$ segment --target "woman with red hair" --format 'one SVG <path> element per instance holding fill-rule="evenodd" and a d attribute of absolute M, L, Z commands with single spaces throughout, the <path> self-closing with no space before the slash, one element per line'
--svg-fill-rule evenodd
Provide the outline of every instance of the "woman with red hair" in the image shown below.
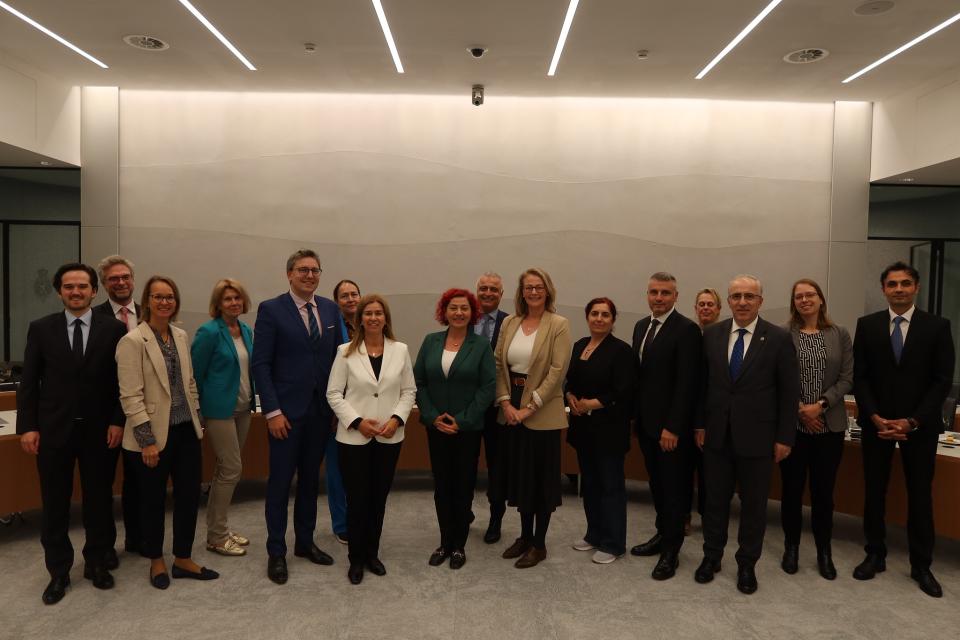
<path fill-rule="evenodd" d="M 464 289 L 449 289 L 441 296 L 436 309 L 436 320 L 447 329 L 426 336 L 418 354 L 414 369 L 420 418 L 427 430 L 430 460 L 435 485 L 434 498 L 440 530 L 440 545 L 430 556 L 429 565 L 438 566 L 450 557 L 450 569 L 460 569 L 466 561 L 464 546 L 467 539 L 485 411 L 493 402 L 496 380 L 496 369 L 492 350 L 486 339 L 471 330 L 481 315 L 475 295 Z"/>

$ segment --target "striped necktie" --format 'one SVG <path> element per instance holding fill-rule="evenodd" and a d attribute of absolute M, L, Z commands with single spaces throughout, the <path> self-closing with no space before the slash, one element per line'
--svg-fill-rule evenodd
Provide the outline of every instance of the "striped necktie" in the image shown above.
<path fill-rule="evenodd" d="M 311 344 L 315 350 L 319 346 L 321 335 L 317 321 L 313 311 L 314 305 L 309 302 L 305 306 L 308 316 L 309 336 Z"/>

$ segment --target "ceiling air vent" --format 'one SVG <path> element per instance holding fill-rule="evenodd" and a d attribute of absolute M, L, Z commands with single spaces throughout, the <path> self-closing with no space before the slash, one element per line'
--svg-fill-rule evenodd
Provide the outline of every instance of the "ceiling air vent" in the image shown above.
<path fill-rule="evenodd" d="M 143 50 L 152 51 L 161 51 L 169 49 L 169 45 L 165 42 L 157 38 L 145 35 L 128 35 L 123 37 L 123 41 L 132 47 Z"/>
<path fill-rule="evenodd" d="M 805 48 L 788 53 L 783 57 L 783 61 L 794 64 L 806 64 L 816 62 L 828 56 L 830 52 L 821 48 Z"/>

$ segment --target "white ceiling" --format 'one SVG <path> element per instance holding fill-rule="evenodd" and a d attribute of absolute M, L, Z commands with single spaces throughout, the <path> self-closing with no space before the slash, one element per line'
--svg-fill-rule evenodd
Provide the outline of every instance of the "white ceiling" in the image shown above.
<path fill-rule="evenodd" d="M 468 95 L 472 83 L 486 84 L 488 101 L 499 95 L 692 97 L 815 101 L 874 100 L 909 89 L 960 64 L 960 22 L 851 84 L 840 84 L 844 78 L 959 11 L 957 0 L 899 0 L 889 13 L 867 17 L 853 14 L 863 0 L 786 0 L 701 82 L 693 79 L 697 72 L 767 4 L 768 0 L 581 0 L 556 77 L 545 75 L 568 4 L 567 0 L 382 0 L 407 73 L 396 74 L 370 0 L 194 0 L 194 4 L 260 69 L 250 73 L 175 0 L 6 0 L 14 6 L 111 66 L 104 71 L 7 13 L 0 10 L 0 50 L 71 84 L 174 89 L 360 92 Z M 809 65 L 789 65 L 781 59 L 786 52 L 805 47 L 825 47 L 831 54 L 824 61 Z M 132 49 L 120 40 L 127 34 L 148 34 L 169 42 L 168 52 L 146 52 Z M 489 54 L 474 61 L 465 49 L 472 45 L 487 46 Z M 650 49 L 649 60 L 637 60 L 636 50 Z M 317 43 L 316 53 L 302 51 L 304 42 Z"/>

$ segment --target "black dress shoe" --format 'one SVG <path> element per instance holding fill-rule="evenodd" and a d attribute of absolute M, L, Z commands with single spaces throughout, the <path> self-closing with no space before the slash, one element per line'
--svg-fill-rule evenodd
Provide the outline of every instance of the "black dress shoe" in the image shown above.
<path fill-rule="evenodd" d="M 453 551 L 450 555 L 450 569 L 457 570 L 461 569 L 464 565 L 466 561 L 465 551 L 461 549 Z"/>
<path fill-rule="evenodd" d="M 92 581 L 94 587 L 103 590 L 112 589 L 115 583 L 113 577 L 104 566 L 85 565 L 83 575 L 84 578 Z"/>
<path fill-rule="evenodd" d="M 786 573 L 792 575 L 798 572 L 799 549 L 799 545 L 791 544 L 787 544 L 782 558 L 781 565 L 782 570 Z"/>
<path fill-rule="evenodd" d="M 943 594 L 941 586 L 935 578 L 929 569 L 923 569 L 913 568 L 911 571 L 911 578 L 917 582 L 921 590 L 929 596 L 936 598 L 941 598 Z"/>
<path fill-rule="evenodd" d="M 42 600 L 45 605 L 52 605 L 58 603 L 65 595 L 66 590 L 70 583 L 70 578 L 68 574 L 67 575 L 52 577 L 46 588 L 44 590 L 42 596 Z"/>
<path fill-rule="evenodd" d="M 318 548 L 315 543 L 311 543 L 308 548 L 295 547 L 294 552 L 294 556 L 306 558 L 315 564 L 327 566 L 334 564 L 334 561 L 332 557 Z"/>
<path fill-rule="evenodd" d="M 837 572 L 832 560 L 832 554 L 829 552 L 818 552 L 817 557 L 818 571 L 822 577 L 828 580 L 834 580 L 837 576 Z"/>
<path fill-rule="evenodd" d="M 281 585 L 286 583 L 288 579 L 288 571 L 286 562 L 284 556 L 276 555 L 278 556 L 269 556 L 267 574 L 270 580 L 277 584 Z"/>
<path fill-rule="evenodd" d="M 104 555 L 102 563 L 104 568 L 111 571 L 116 570 L 119 566 L 119 559 L 115 549 L 111 548 Z"/>
<path fill-rule="evenodd" d="M 442 547 L 438 547 L 431 555 L 428 562 L 429 566 L 439 566 L 443 564 L 449 556 L 448 552 Z"/>
<path fill-rule="evenodd" d="M 758 585 L 756 575 L 753 566 L 745 565 L 738 566 L 737 581 L 737 588 L 740 592 L 749 595 L 757 591 Z"/>
<path fill-rule="evenodd" d="M 713 559 L 705 556 L 694 574 L 695 581 L 701 584 L 705 584 L 710 582 L 714 579 L 714 575 L 721 571 L 721 561 L 718 559 Z"/>
<path fill-rule="evenodd" d="M 167 589 L 170 585 L 170 578 L 168 573 L 164 572 L 154 575 L 151 574 L 149 578 L 151 585 L 155 588 L 162 590 Z"/>
<path fill-rule="evenodd" d="M 366 567 L 369 571 L 375 575 L 380 576 L 384 576 L 387 572 L 385 566 L 379 558 L 373 556 L 368 558 L 366 562 Z"/>
<path fill-rule="evenodd" d="M 868 553 L 864 560 L 853 570 L 853 577 L 858 580 L 869 580 L 874 578 L 876 574 L 885 571 L 885 558 L 878 554 L 872 553 Z"/>
<path fill-rule="evenodd" d="M 658 555 L 661 551 L 661 545 L 662 539 L 660 534 L 658 533 L 646 542 L 635 546 L 631 548 L 630 553 L 635 556 L 649 556 Z"/>
<path fill-rule="evenodd" d="M 175 579 L 191 579 L 203 581 L 213 580 L 219 578 L 219 573 L 202 566 L 199 572 L 194 572 L 186 570 L 174 564 L 171 571 L 172 577 Z"/>
<path fill-rule="evenodd" d="M 673 577 L 679 564 L 678 556 L 676 552 L 668 551 L 662 553 L 658 561 L 651 574 L 653 579 L 658 580 L 666 580 Z"/>
<path fill-rule="evenodd" d="M 491 519 L 486 530 L 483 537 L 483 541 L 488 544 L 493 544 L 497 542 L 501 539 L 501 530 L 502 518 L 495 518 L 491 517 Z"/>
<path fill-rule="evenodd" d="M 364 571 L 363 565 L 358 563 L 354 564 L 351 564 L 348 570 L 348 578 L 351 584 L 356 585 L 360 584 L 362 582 Z"/>

